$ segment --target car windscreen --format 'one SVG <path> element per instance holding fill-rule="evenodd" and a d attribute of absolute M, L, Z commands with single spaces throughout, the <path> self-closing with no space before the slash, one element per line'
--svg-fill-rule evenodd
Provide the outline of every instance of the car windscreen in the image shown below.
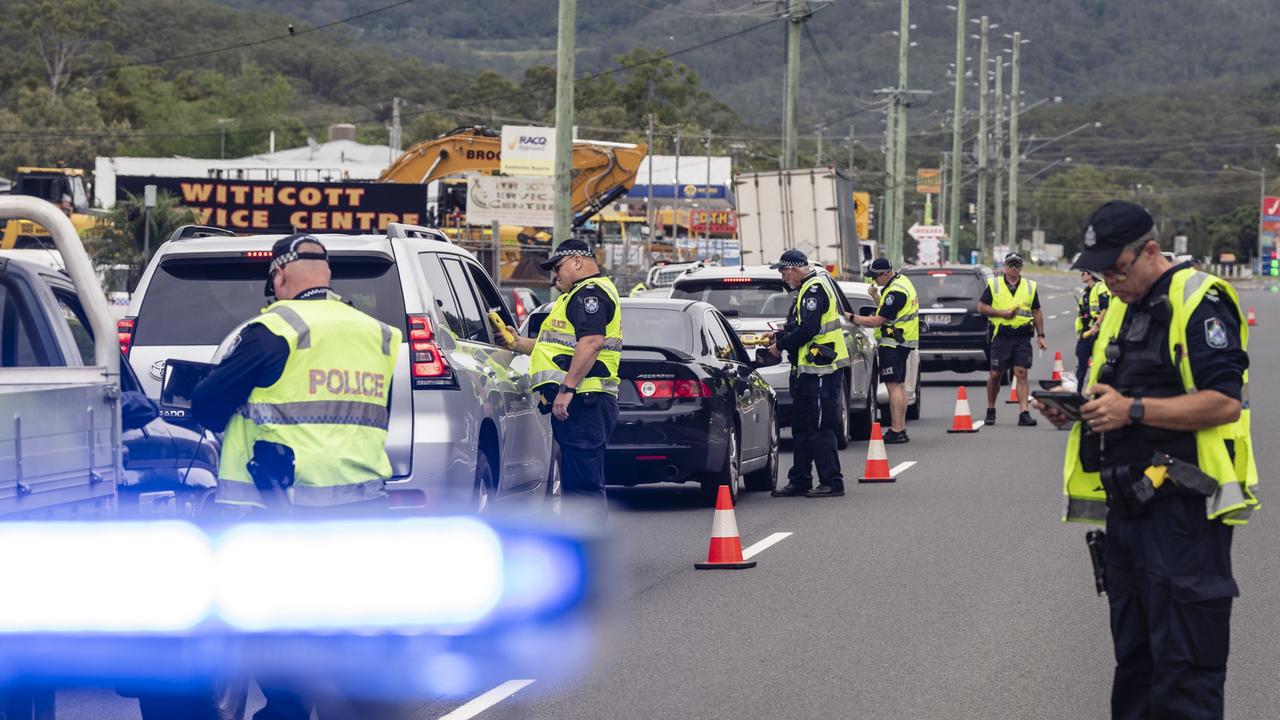
<path fill-rule="evenodd" d="M 673 290 L 670 298 L 707 302 L 729 317 L 764 318 L 781 318 L 786 316 L 795 300 L 787 286 L 779 279 L 757 279 L 737 277 L 679 282 Z"/>
<path fill-rule="evenodd" d="M 622 325 L 624 349 L 635 346 L 645 346 L 666 348 L 692 354 L 692 336 L 690 320 L 686 314 L 677 308 L 662 309 L 624 307 L 622 314 Z"/>
<path fill-rule="evenodd" d="M 905 273 L 916 289 L 921 307 L 928 308 L 938 305 L 943 306 L 977 302 L 983 293 L 984 284 L 974 272 L 956 272 L 939 270 L 926 272 L 922 271 Z"/>
<path fill-rule="evenodd" d="M 217 345 L 240 323 L 257 315 L 271 300 L 263 296 L 268 264 L 263 259 L 232 257 L 174 258 L 164 261 L 156 271 L 145 291 L 136 326 L 135 345 Z M 337 293 L 360 310 L 404 332 L 406 320 L 401 287 L 394 263 L 384 258 L 364 256 L 331 256 L 332 286 Z"/>

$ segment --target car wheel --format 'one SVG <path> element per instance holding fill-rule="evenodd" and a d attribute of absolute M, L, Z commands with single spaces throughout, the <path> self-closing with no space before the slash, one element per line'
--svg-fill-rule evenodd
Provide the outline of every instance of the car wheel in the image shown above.
<path fill-rule="evenodd" d="M 777 420 L 776 409 L 770 408 L 770 430 L 767 463 L 764 467 L 745 476 L 745 488 L 750 491 L 770 491 L 776 488 L 780 462 L 780 430 Z"/>
<path fill-rule="evenodd" d="M 717 499 L 719 486 L 724 485 L 729 487 L 732 502 L 736 506 L 742 484 L 740 452 L 736 428 L 732 428 L 728 436 L 726 457 L 722 469 L 712 474 L 701 482 L 701 490 L 705 501 L 710 505 L 714 505 Z"/>
<path fill-rule="evenodd" d="M 552 456 L 548 473 L 547 488 L 547 496 L 544 502 L 544 514 L 550 518 L 561 518 L 563 507 L 563 493 L 560 469 L 560 448 L 553 442 Z"/>
<path fill-rule="evenodd" d="M 873 367 L 873 373 L 866 391 L 866 397 L 860 408 L 854 412 L 851 421 L 851 431 L 852 439 L 856 441 L 864 441 L 870 438 L 872 426 L 876 416 L 877 406 L 875 401 L 877 389 L 877 384 L 875 378 L 875 372 Z"/>
<path fill-rule="evenodd" d="M 923 399 L 922 386 L 921 380 L 918 373 L 915 388 L 915 402 L 909 405 L 906 411 L 906 420 L 918 420 L 921 415 Z"/>
<path fill-rule="evenodd" d="M 837 409 L 837 415 L 841 420 L 836 432 L 837 447 L 842 450 L 847 448 L 850 443 L 850 430 L 848 386 L 843 374 L 838 375 L 840 386 L 838 396 L 840 404 Z"/>
<path fill-rule="evenodd" d="M 494 492 L 495 479 L 487 452 L 482 450 L 478 453 L 475 474 L 475 484 L 473 498 L 473 506 L 478 514 L 486 514 L 491 511 Z"/>

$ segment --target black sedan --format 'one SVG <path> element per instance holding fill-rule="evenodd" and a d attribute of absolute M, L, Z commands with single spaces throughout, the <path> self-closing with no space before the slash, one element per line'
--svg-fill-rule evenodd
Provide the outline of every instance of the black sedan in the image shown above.
<path fill-rule="evenodd" d="M 620 369 L 619 418 L 606 450 L 606 480 L 609 485 L 631 486 L 656 483 L 698 482 L 708 503 L 713 503 L 719 486 L 727 484 L 736 503 L 739 490 L 771 490 L 775 486 L 779 467 L 779 434 L 775 393 L 760 375 L 729 323 L 713 306 L 702 302 L 648 298 L 622 299 L 623 347 Z M 532 315 L 525 334 L 535 335 L 549 306 L 544 306 Z"/>

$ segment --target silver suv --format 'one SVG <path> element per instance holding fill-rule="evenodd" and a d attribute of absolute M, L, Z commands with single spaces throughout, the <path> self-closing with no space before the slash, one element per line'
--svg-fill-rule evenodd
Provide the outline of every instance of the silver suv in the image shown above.
<path fill-rule="evenodd" d="M 357 308 L 402 330 L 404 339 L 393 381 L 387 450 L 394 472 L 387 486 L 394 508 L 433 510 L 466 507 L 483 512 L 494 507 L 558 509 L 559 487 L 549 421 L 532 403 L 528 375 L 511 367 L 514 353 L 496 344 L 486 314 L 496 310 L 509 325 L 516 325 L 492 279 L 470 253 L 454 245 L 439 230 L 395 224 L 379 235 L 317 235 L 330 255 L 333 289 Z M 189 226 L 176 230 L 154 255 L 118 328 L 121 346 L 149 396 L 159 396 L 161 371 L 167 358 L 212 361 L 222 343 L 267 303 L 262 294 L 272 244 L 282 235 L 235 236 L 220 229 Z M 165 410 L 171 420 L 183 422 L 183 410 Z"/>
<path fill-rule="evenodd" d="M 674 281 L 670 298 L 708 302 L 722 312 L 741 338 L 780 329 L 797 298 L 781 279 L 777 271 L 765 266 L 713 267 L 688 270 Z M 841 312 L 843 330 L 852 364 L 842 373 L 845 391 L 841 396 L 847 411 L 842 414 L 842 429 L 837 435 L 839 447 L 844 449 L 851 440 L 864 440 L 869 437 L 876 407 L 876 343 L 870 331 L 860 328 L 845 318 L 846 314 L 854 311 L 843 291 L 824 269 L 815 268 L 829 285 Z M 789 389 L 789 364 L 785 363 L 760 368 L 759 373 L 776 392 L 779 422 L 789 426 L 793 404 Z"/>

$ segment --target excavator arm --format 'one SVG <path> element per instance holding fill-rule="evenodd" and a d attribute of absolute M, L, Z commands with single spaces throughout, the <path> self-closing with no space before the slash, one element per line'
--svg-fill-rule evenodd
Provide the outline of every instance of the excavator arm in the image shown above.
<path fill-rule="evenodd" d="M 497 173 L 501 160 L 501 138 L 495 130 L 483 127 L 466 127 L 457 129 L 437 138 L 419 143 L 405 151 L 379 178 L 379 182 L 426 184 L 441 178 L 466 172 Z M 575 216 L 573 225 L 578 226 L 633 187 L 641 162 L 647 153 L 647 146 L 629 144 L 579 140 L 574 143 L 572 158 L 571 204 Z"/>

